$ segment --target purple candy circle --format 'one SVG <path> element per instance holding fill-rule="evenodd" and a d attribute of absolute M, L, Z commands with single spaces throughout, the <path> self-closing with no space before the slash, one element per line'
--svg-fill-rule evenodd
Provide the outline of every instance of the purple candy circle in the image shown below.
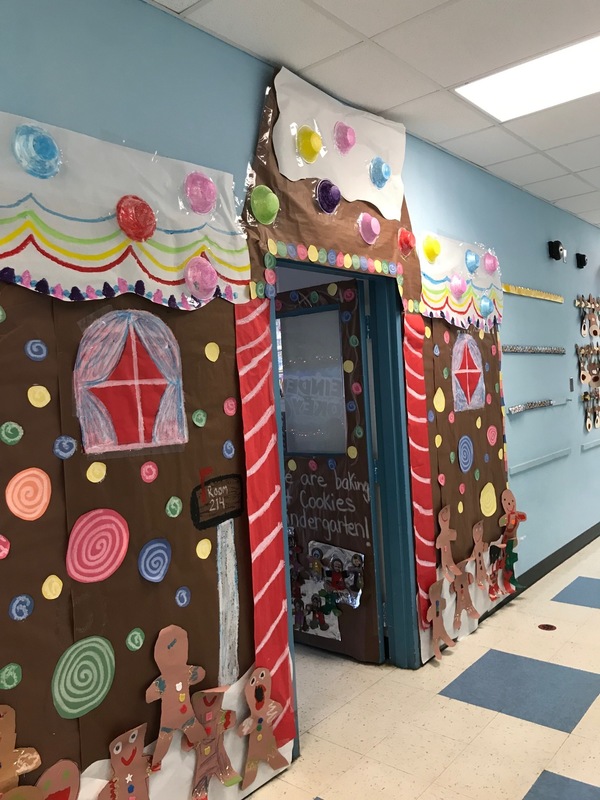
<path fill-rule="evenodd" d="M 334 213 L 340 203 L 341 197 L 341 193 L 339 188 L 329 180 L 325 179 L 319 181 L 316 191 L 316 196 L 317 202 L 322 211 L 328 214 Z"/>

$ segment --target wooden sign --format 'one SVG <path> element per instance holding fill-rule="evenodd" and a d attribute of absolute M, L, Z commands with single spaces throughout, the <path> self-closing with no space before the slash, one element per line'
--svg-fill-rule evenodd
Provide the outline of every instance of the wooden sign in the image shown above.
<path fill-rule="evenodd" d="M 191 517 L 196 528 L 200 530 L 216 526 L 225 521 L 241 515 L 243 508 L 243 494 L 242 481 L 240 475 L 226 475 L 202 481 L 199 486 L 195 487 L 191 496 Z"/>

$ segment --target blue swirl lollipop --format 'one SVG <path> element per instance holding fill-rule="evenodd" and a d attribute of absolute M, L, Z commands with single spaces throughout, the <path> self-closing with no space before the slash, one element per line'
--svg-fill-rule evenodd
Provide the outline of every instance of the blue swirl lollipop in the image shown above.
<path fill-rule="evenodd" d="M 15 158 L 24 171 L 35 178 L 47 179 L 57 175 L 61 165 L 61 154 L 57 144 L 52 136 L 41 127 L 27 124 L 18 125 L 13 134 L 12 147 Z"/>

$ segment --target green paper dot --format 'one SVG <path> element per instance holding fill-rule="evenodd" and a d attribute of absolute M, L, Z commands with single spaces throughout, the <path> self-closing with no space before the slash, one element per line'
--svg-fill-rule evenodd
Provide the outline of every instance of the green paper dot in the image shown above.
<path fill-rule="evenodd" d="M 167 502 L 165 509 L 167 515 L 171 518 L 175 518 L 179 516 L 182 512 L 183 508 L 183 503 L 181 499 L 176 496 L 172 496 Z"/>
<path fill-rule="evenodd" d="M 319 295 L 317 291 L 312 291 L 310 294 L 310 301 L 313 305 L 319 302 Z"/>
<path fill-rule="evenodd" d="M 359 344 L 359 340 L 357 336 L 353 335 L 349 337 L 349 342 L 352 347 L 357 347 Z"/>
<path fill-rule="evenodd" d="M 129 650 L 133 652 L 138 651 L 143 646 L 145 639 L 145 635 L 144 631 L 140 628 L 133 628 L 129 633 L 126 638 L 126 645 Z"/>
<path fill-rule="evenodd" d="M 320 248 L 319 251 L 318 255 L 318 259 L 321 264 L 323 264 L 327 263 L 328 257 L 327 251 L 324 248 Z"/>
<path fill-rule="evenodd" d="M 389 265 L 387 261 L 383 260 L 382 263 L 382 270 L 384 274 L 389 274 Z"/>
<path fill-rule="evenodd" d="M 257 297 L 262 299 L 265 295 L 265 283 L 262 281 L 260 281 L 256 283 L 256 289 Z"/>
<path fill-rule="evenodd" d="M 0 689 L 5 690 L 10 690 L 19 685 L 22 679 L 22 669 L 20 665 L 16 663 L 9 663 L 0 670 Z"/>
<path fill-rule="evenodd" d="M 198 409 L 193 412 L 192 416 L 192 420 L 194 424 L 198 427 L 204 427 L 206 423 L 207 419 L 207 412 L 201 409 Z"/>
<path fill-rule="evenodd" d="M 283 258 L 284 257 L 286 257 L 287 253 L 287 247 L 285 243 L 281 241 L 277 241 L 277 251 L 279 256 Z"/>
<path fill-rule="evenodd" d="M 499 393 L 499 383 L 496 383 L 495 385 L 495 389 L 496 393 Z"/>
<path fill-rule="evenodd" d="M 396 279 L 399 286 L 403 286 L 404 282 L 404 276 L 402 275 L 398 275 Z"/>
<path fill-rule="evenodd" d="M 20 441 L 24 434 L 23 428 L 17 423 L 12 421 L 8 421 L 0 425 L 0 441 L 8 445 L 15 445 Z"/>
<path fill-rule="evenodd" d="M 356 426 L 354 433 L 357 438 L 361 438 L 364 436 L 364 432 L 362 427 L 360 426 Z"/>
<path fill-rule="evenodd" d="M 250 202 L 252 212 L 257 221 L 262 224 L 269 225 L 273 223 L 279 211 L 280 204 L 278 198 L 268 186 L 262 185 L 258 185 L 251 191 Z"/>
<path fill-rule="evenodd" d="M 480 472 L 479 469 L 476 469 L 474 472 L 474 474 L 475 480 L 479 480 L 480 476 Z"/>
<path fill-rule="evenodd" d="M 443 372 L 443 377 L 446 379 L 448 379 L 449 375 L 449 369 L 446 367 L 444 367 Z"/>
<path fill-rule="evenodd" d="M 6 314 L 5 310 L 1 305 L 0 308 L 0 323 L 4 322 L 6 319 Z"/>
<path fill-rule="evenodd" d="M 456 456 L 455 452 L 453 451 L 451 451 L 449 456 L 450 460 L 451 463 L 454 464 Z"/>
<path fill-rule="evenodd" d="M 360 260 L 358 256 L 359 255 L 353 254 L 352 257 L 352 265 L 354 269 L 360 269 Z"/>
<path fill-rule="evenodd" d="M 265 268 L 270 269 L 275 268 L 276 264 L 276 257 L 272 253 L 268 252 L 264 256 L 264 260 L 263 258 Z"/>
<path fill-rule="evenodd" d="M 414 300 L 414 312 L 417 313 L 419 312 L 419 302 L 418 300 Z"/>

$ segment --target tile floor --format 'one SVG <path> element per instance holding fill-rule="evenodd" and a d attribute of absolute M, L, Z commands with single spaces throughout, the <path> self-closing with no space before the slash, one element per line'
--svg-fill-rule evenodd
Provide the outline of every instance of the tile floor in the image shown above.
<path fill-rule="evenodd" d="M 299 645 L 296 650 L 298 700 L 302 755 L 290 768 L 253 795 L 253 800 L 474 800 L 600 800 L 600 540 L 595 541 L 483 623 L 476 632 L 445 652 L 441 663 L 431 662 L 415 672 L 385 666 L 366 666 Z M 538 629 L 542 622 L 557 626 L 553 632 Z"/>

